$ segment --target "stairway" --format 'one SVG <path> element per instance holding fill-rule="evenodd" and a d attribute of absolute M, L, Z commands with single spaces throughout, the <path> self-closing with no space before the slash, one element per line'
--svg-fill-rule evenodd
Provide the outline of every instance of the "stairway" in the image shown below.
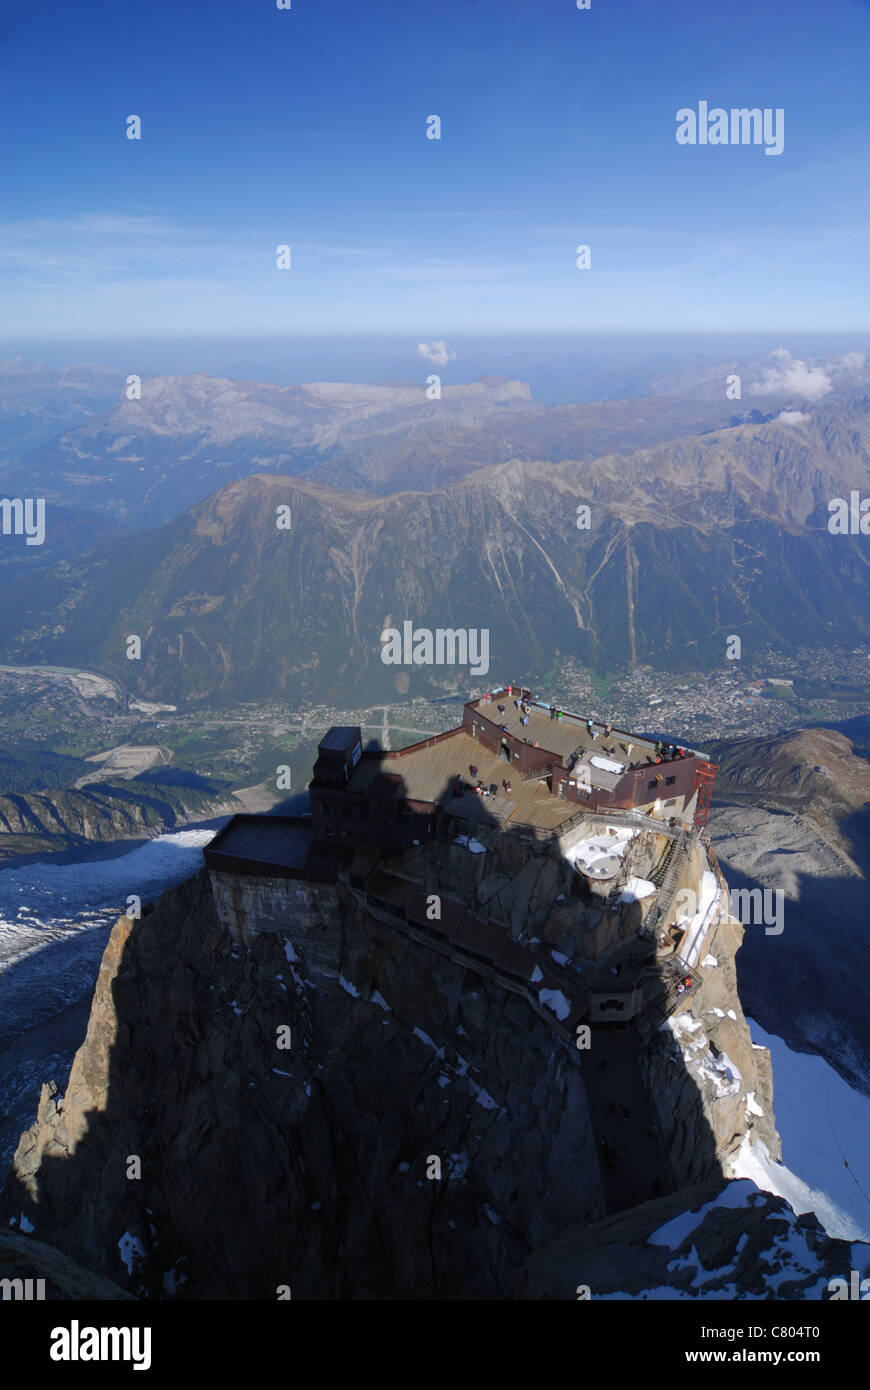
<path fill-rule="evenodd" d="M 660 889 L 662 884 L 677 851 L 679 838 L 671 840 L 659 862 L 650 872 L 649 879 Z"/>
<path fill-rule="evenodd" d="M 661 923 L 669 914 L 684 869 L 686 856 L 693 843 L 693 838 L 690 832 L 684 827 L 677 838 L 669 846 L 661 862 L 651 875 L 651 880 L 657 884 L 658 894 L 656 906 L 643 926 L 644 933 L 651 937 L 655 936 Z"/>

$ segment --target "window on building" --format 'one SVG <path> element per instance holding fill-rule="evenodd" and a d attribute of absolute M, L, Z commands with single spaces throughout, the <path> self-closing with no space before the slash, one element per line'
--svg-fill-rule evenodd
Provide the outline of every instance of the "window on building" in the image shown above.
<path fill-rule="evenodd" d="M 654 790 L 657 784 L 655 779 L 651 779 L 647 784 L 648 790 Z"/>
<path fill-rule="evenodd" d="M 665 785 L 668 786 L 675 784 L 676 779 L 675 775 L 673 775 L 666 777 L 665 781 Z"/>

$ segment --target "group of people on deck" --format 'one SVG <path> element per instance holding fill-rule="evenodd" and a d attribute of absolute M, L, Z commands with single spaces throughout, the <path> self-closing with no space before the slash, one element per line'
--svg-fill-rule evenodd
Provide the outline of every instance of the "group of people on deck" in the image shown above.
<path fill-rule="evenodd" d="M 523 728 L 528 727 L 531 703 L 536 702 L 530 690 L 508 685 L 500 693 L 512 699 Z M 655 754 L 647 754 L 646 762 L 658 764 L 691 756 L 688 749 L 673 742 L 660 739 L 655 742 Z M 593 743 L 599 738 L 599 730 L 594 719 L 591 715 L 586 721 L 587 733 Z M 561 724 L 565 717 L 565 712 L 555 705 L 549 705 L 548 710 L 550 720 Z M 627 742 L 620 745 L 625 754 L 627 767 L 632 768 L 631 756 L 635 747 L 635 743 Z M 604 739 L 610 739 L 613 734 L 613 725 L 609 721 L 603 724 Z M 493 703 L 493 692 L 487 692 L 482 699 L 485 704 Z M 615 744 L 612 748 L 603 747 L 602 752 L 617 756 Z M 508 724 L 503 722 L 497 726 L 502 733 L 509 733 Z M 506 712 L 506 704 L 498 703 L 497 712 L 503 716 Z M 537 742 L 524 737 L 523 742 L 538 746 Z"/>
<path fill-rule="evenodd" d="M 484 797 L 497 796 L 499 789 L 498 784 L 494 782 L 487 785 L 479 776 L 479 768 L 471 763 L 469 767 L 469 773 L 474 781 L 470 784 L 466 783 L 462 777 L 457 777 L 452 788 L 454 797 L 462 795 L 464 791 L 471 790 Z M 512 790 L 512 783 L 506 778 L 502 784 L 505 796 L 510 797 Z"/>
<path fill-rule="evenodd" d="M 655 745 L 655 757 L 654 761 L 657 763 L 686 757 L 689 751 L 684 747 L 672 743 L 668 743 L 662 740 L 658 740 Z"/>

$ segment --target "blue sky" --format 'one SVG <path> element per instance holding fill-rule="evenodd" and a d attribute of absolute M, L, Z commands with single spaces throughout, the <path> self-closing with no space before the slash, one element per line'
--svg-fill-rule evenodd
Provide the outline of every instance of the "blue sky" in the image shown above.
<path fill-rule="evenodd" d="M 594 0 L 586 13 L 569 0 L 441 0 L 295 0 L 287 13 L 268 0 L 155 0 L 145 5 L 46 2 L 0 5 L 0 155 L 4 195 L 0 215 L 0 338 L 406 333 L 415 341 L 449 340 L 451 333 L 821 329 L 862 331 L 868 324 L 867 115 L 862 100 L 870 41 L 870 4 L 855 0 L 664 4 Z M 712 105 L 784 108 L 785 151 L 771 158 L 759 146 L 681 147 L 675 142 L 676 111 L 704 99 Z M 433 112 L 443 118 L 442 140 L 425 139 L 425 120 Z M 292 245 L 293 270 L 275 270 L 275 247 Z M 591 245 L 592 270 L 575 269 L 576 244 Z M 142 117 L 142 141 L 124 138 L 129 113 Z"/>

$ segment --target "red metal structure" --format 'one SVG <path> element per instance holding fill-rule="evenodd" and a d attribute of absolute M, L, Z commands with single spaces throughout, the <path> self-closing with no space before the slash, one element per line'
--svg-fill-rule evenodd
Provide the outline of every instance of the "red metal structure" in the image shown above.
<path fill-rule="evenodd" d="M 694 819 L 694 827 L 701 830 L 706 826 L 715 780 L 718 770 L 718 765 L 708 762 L 703 762 L 696 768 L 695 779 L 695 788 L 698 794 Z"/>

